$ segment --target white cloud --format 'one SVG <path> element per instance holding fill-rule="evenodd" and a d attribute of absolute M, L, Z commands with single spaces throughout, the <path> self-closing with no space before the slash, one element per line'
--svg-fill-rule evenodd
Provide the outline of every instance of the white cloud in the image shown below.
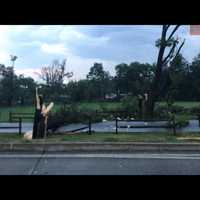
<path fill-rule="evenodd" d="M 15 68 L 15 71 L 17 75 L 24 75 L 26 77 L 32 77 L 34 80 L 39 81 L 39 78 L 37 74 L 35 73 L 40 73 L 40 69 L 36 68 L 24 68 L 26 69 Z"/>
<path fill-rule="evenodd" d="M 0 26 L 0 62 L 6 65 L 10 65 L 10 54 L 17 55 L 19 58 L 16 63 L 16 69 L 17 73 L 23 73 L 37 78 L 33 72 L 38 69 L 46 63 L 50 64 L 53 59 L 62 59 L 67 58 L 67 69 L 74 72 L 74 79 L 85 78 L 85 75 L 89 72 L 89 68 L 96 62 L 103 63 L 105 70 L 107 70 L 114 74 L 114 66 L 122 62 L 130 62 L 136 60 L 143 62 L 150 62 L 156 60 L 157 50 L 154 45 L 155 40 L 161 35 L 161 26 L 64 26 L 60 25 L 41 26 Z M 186 38 L 186 43 L 183 49 L 182 48 L 183 55 L 190 59 L 195 56 L 200 52 L 200 36 L 190 36 L 186 26 L 185 25 L 179 33 L 182 38 Z"/>
<path fill-rule="evenodd" d="M 66 47 L 65 48 L 64 44 L 49 44 L 45 43 L 41 45 L 41 50 L 46 53 L 55 54 L 57 54 L 66 55 L 68 51 Z"/>
<path fill-rule="evenodd" d="M 42 42 L 37 40 L 32 40 L 34 41 L 24 42 L 20 45 L 23 47 L 40 47 L 42 44 Z"/>
<path fill-rule="evenodd" d="M 87 73 L 88 73 L 91 66 L 96 62 L 102 63 L 104 67 L 105 70 L 110 71 L 111 74 L 114 74 L 114 67 L 117 63 L 113 61 L 104 60 L 99 58 L 86 58 L 76 55 L 69 51 L 65 45 L 60 43 L 56 44 L 49 44 L 45 43 L 41 45 L 41 50 L 46 53 L 51 54 L 59 54 L 65 56 L 62 58 L 67 58 L 67 70 L 74 73 L 74 76 L 71 78 L 77 80 L 83 78 L 85 78 Z"/>
<path fill-rule="evenodd" d="M 76 80 L 86 78 L 86 76 L 88 73 L 90 69 L 90 67 L 92 67 L 95 62 L 102 63 L 104 67 L 104 70 L 109 71 L 111 75 L 114 75 L 115 71 L 114 68 L 117 64 L 117 63 L 113 61 L 105 60 L 97 58 L 84 58 L 76 55 L 72 55 L 72 53 L 67 60 L 67 69 L 68 71 L 72 71 L 74 74 L 74 76 L 70 79 Z"/>
<path fill-rule="evenodd" d="M 60 40 L 65 42 L 69 44 L 77 44 L 81 42 L 82 44 L 92 46 L 99 46 L 107 44 L 107 43 L 110 39 L 111 38 L 107 36 L 103 36 L 97 37 L 87 35 L 77 30 L 76 29 L 76 28 L 72 26 L 68 26 L 64 28 L 62 28 L 64 29 L 60 32 L 59 37 Z"/>
<path fill-rule="evenodd" d="M 8 61 L 9 57 L 9 54 L 4 51 L 0 50 L 0 64 L 3 64 Z"/>
<path fill-rule="evenodd" d="M 9 60 L 9 55 L 8 48 L 10 44 L 10 42 L 8 36 L 9 30 L 9 26 L 0 25 L 0 63 L 3 64 Z"/>

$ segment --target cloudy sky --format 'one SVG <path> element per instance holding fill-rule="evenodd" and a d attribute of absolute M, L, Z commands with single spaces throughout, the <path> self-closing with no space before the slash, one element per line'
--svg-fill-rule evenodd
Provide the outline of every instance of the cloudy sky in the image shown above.
<path fill-rule="evenodd" d="M 156 25 L 152 26 L 148 25 L 119 26 L 101 25 L 92 25 L 70 26 L 66 25 L 44 26 L 35 25 L 29 26 L 28 25 L 22 26 L 17 25 L 15 26 L 6 26 L 0 25 L 0 64 L 10 65 L 10 54 L 19 56 L 15 63 L 15 70 L 17 74 L 23 74 L 26 76 L 31 76 L 35 79 L 37 79 L 35 73 L 40 71 L 41 67 L 51 63 L 55 59 L 61 60 L 65 58 L 67 59 L 67 67 L 68 71 L 73 71 L 74 75 L 72 79 L 77 80 L 86 76 L 94 62 L 99 62 L 103 63 L 105 69 L 109 71 L 113 76 L 115 64 L 116 65 L 123 62 L 128 63 L 136 61 L 152 63 L 155 62 L 158 50 L 155 46 L 155 40 L 159 38 L 161 33 L 161 26 Z M 189 26 L 182 26 L 177 33 L 182 39 L 186 38 L 186 43 L 182 51 L 183 54 L 189 61 L 200 52 L 200 36 L 191 36 L 189 33 Z"/>

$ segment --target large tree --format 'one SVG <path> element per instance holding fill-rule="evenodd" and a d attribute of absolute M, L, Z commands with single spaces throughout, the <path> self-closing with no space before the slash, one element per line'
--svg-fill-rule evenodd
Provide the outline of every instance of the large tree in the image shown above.
<path fill-rule="evenodd" d="M 149 93 L 147 104 L 147 116 L 152 117 L 154 112 L 155 103 L 160 96 L 161 90 L 160 86 L 162 82 L 162 79 L 163 69 L 170 67 L 167 65 L 176 58 L 183 46 L 185 42 L 185 40 L 181 42 L 179 38 L 174 38 L 174 36 L 180 25 L 173 26 L 169 25 L 163 25 L 162 28 L 162 32 L 161 37 L 160 39 L 156 41 L 156 45 L 159 49 L 159 51 L 156 66 L 155 75 L 150 88 Z"/>
<path fill-rule="evenodd" d="M 35 88 L 36 84 L 34 80 L 30 77 L 24 77 L 24 75 L 19 75 L 17 78 L 17 90 L 14 92 L 16 93 L 18 102 L 22 105 L 27 104 L 32 104 L 34 103 L 35 93 Z"/>
<path fill-rule="evenodd" d="M 189 95 L 192 95 L 189 97 L 193 100 L 198 100 L 199 102 L 200 98 L 200 86 L 199 88 L 200 82 L 200 53 L 196 56 L 195 56 L 192 62 L 192 63 L 189 68 L 189 75 L 188 79 L 189 83 L 188 82 L 189 86 Z"/>
<path fill-rule="evenodd" d="M 94 94 L 97 99 L 105 99 L 105 96 L 108 91 L 109 85 L 109 81 L 111 78 L 109 72 L 104 71 L 103 66 L 101 63 L 94 63 L 94 64 L 90 69 L 89 73 L 87 74 L 87 78 L 92 86 L 93 86 Z"/>
<path fill-rule="evenodd" d="M 0 95 L 1 103 L 4 104 L 11 106 L 16 98 L 16 93 L 15 93 L 17 85 L 16 83 L 17 79 L 17 77 L 14 71 L 13 67 L 5 67 L 4 65 L 0 65 L 0 74 L 1 78 L 0 83 Z"/>
<path fill-rule="evenodd" d="M 132 93 L 132 95 L 136 95 L 142 93 L 144 93 L 148 88 L 152 80 L 152 79 L 154 72 L 154 65 L 151 65 L 147 63 L 132 62 L 130 65 L 124 63 L 120 64 L 115 67 L 116 73 L 116 85 L 120 93 Z"/>

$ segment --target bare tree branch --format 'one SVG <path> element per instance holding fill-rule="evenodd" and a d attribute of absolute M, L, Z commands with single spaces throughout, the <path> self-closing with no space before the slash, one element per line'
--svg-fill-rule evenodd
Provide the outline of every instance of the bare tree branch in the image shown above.
<path fill-rule="evenodd" d="M 168 54 L 164 59 L 163 61 L 163 65 L 165 65 L 169 62 L 172 57 L 174 52 L 177 45 L 177 41 L 174 41 L 173 45 Z"/>
<path fill-rule="evenodd" d="M 58 60 L 54 60 L 51 65 L 46 67 L 42 67 L 41 72 L 42 73 L 36 73 L 42 80 L 46 81 L 47 85 L 63 84 L 64 78 L 66 77 L 68 78 L 72 76 L 74 74 L 71 72 L 65 72 L 66 60 L 65 60 L 60 64 Z"/>
<path fill-rule="evenodd" d="M 181 50 L 185 42 L 185 38 L 184 40 L 177 51 L 175 56 L 174 56 L 173 60 L 177 57 Z"/>
<path fill-rule="evenodd" d="M 169 29 L 170 25 L 165 25 L 165 30 L 167 31 Z"/>
<path fill-rule="evenodd" d="M 176 25 L 175 27 L 166 41 L 166 42 L 170 42 L 169 41 L 173 36 L 174 34 L 180 26 L 181 25 Z"/>

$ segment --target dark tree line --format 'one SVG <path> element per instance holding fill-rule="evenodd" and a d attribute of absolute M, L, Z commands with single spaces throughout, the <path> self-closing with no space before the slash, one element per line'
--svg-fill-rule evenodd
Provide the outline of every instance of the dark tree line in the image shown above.
<path fill-rule="evenodd" d="M 101 63 L 94 63 L 87 75 L 86 78 L 78 81 L 72 81 L 64 82 L 73 75 L 71 72 L 67 72 L 65 59 L 63 62 L 55 61 L 49 66 L 41 68 L 41 72 L 38 76 L 44 81 L 41 85 L 37 83 L 30 77 L 25 77 L 22 75 L 17 76 L 13 68 L 2 64 L 0 66 L 0 106 L 23 105 L 30 105 L 34 103 L 34 97 L 35 85 L 39 86 L 41 93 L 43 94 L 46 101 L 53 101 L 59 103 L 64 103 L 86 101 L 91 101 L 118 100 L 125 95 L 130 95 L 135 96 L 139 94 L 149 93 L 152 89 L 156 79 L 157 81 L 154 93 L 157 94 L 155 101 L 181 100 L 188 101 L 200 101 L 200 54 L 195 57 L 190 64 L 180 53 L 180 48 L 183 44 L 182 42 L 175 52 L 173 49 L 174 42 L 178 42 L 171 37 L 171 41 L 167 44 L 169 48 L 168 55 L 161 59 L 165 61 L 165 65 L 162 65 L 162 70 L 158 80 L 156 74 L 159 72 L 158 67 L 158 63 L 151 64 L 147 63 L 132 62 L 131 64 L 121 63 L 115 67 L 116 75 L 112 77 L 109 72 L 105 71 Z M 158 47 L 162 44 L 159 39 L 156 43 Z M 173 56 L 168 56 L 173 51 Z"/>
<path fill-rule="evenodd" d="M 24 77 L 23 75 L 17 76 L 12 67 L 5 67 L 4 65 L 0 65 L 0 106 L 8 105 L 7 106 L 18 104 L 19 105 L 33 104 L 34 100 L 34 89 L 36 85 L 40 85 L 40 90 L 44 95 L 46 101 L 65 102 L 96 101 L 102 101 L 110 99 L 118 101 L 123 95 L 128 94 L 134 96 L 148 92 L 151 88 L 156 72 L 156 64 L 133 62 L 129 64 L 123 63 L 120 64 L 115 67 L 116 75 L 112 76 L 106 71 L 104 69 L 102 63 L 94 63 L 86 77 L 87 78 L 77 81 L 70 81 L 65 84 L 64 79 L 72 76 L 72 73 L 66 72 L 65 63 L 54 62 L 54 65 L 50 65 L 49 68 L 53 67 L 53 70 L 48 69 L 52 74 L 54 70 L 60 77 L 59 68 L 62 75 L 61 79 L 55 77 L 46 79 L 43 84 L 38 84 L 30 77 Z M 162 100 L 166 101 L 169 100 L 200 101 L 200 54 L 195 57 L 190 64 L 179 52 L 175 58 L 168 63 L 168 70 L 163 70 L 160 79 L 161 80 L 159 84 L 160 92 L 157 101 Z M 42 68 L 43 75 L 45 78 L 45 73 Z"/>
<path fill-rule="evenodd" d="M 29 104 L 33 103 L 33 99 L 35 86 L 36 85 L 35 80 L 29 77 L 24 77 L 23 75 L 17 76 L 14 71 L 13 67 L 5 67 L 4 65 L 0 65 L 0 105 L 4 105 L 11 106 L 15 104 L 21 104 L 19 105 Z"/>
<path fill-rule="evenodd" d="M 72 99 L 72 101 L 91 100 L 101 100 L 106 98 L 105 94 L 110 94 L 114 93 L 119 97 L 124 94 L 126 95 L 129 94 L 135 96 L 139 94 L 143 94 L 150 91 L 153 82 L 155 78 L 156 68 L 156 64 L 141 63 L 137 62 L 135 62 L 128 64 L 124 63 L 120 64 L 115 67 L 116 76 L 111 76 L 107 74 L 107 76 L 100 76 L 106 72 L 102 73 L 103 67 L 101 64 L 95 64 L 91 69 L 86 79 L 78 81 L 72 81 L 67 84 L 66 88 L 68 92 L 67 92 Z M 168 62 L 168 67 L 165 67 L 161 75 L 159 84 L 158 86 L 159 90 L 159 94 L 156 100 L 159 101 L 175 100 L 182 101 L 200 101 L 200 95 L 200 54 L 193 59 L 192 63 L 189 63 L 179 52 L 174 59 Z M 94 67 L 99 69 L 101 65 L 102 66 L 100 71 L 97 73 L 98 69 L 94 70 Z M 92 79 L 88 77 L 93 77 Z"/>

